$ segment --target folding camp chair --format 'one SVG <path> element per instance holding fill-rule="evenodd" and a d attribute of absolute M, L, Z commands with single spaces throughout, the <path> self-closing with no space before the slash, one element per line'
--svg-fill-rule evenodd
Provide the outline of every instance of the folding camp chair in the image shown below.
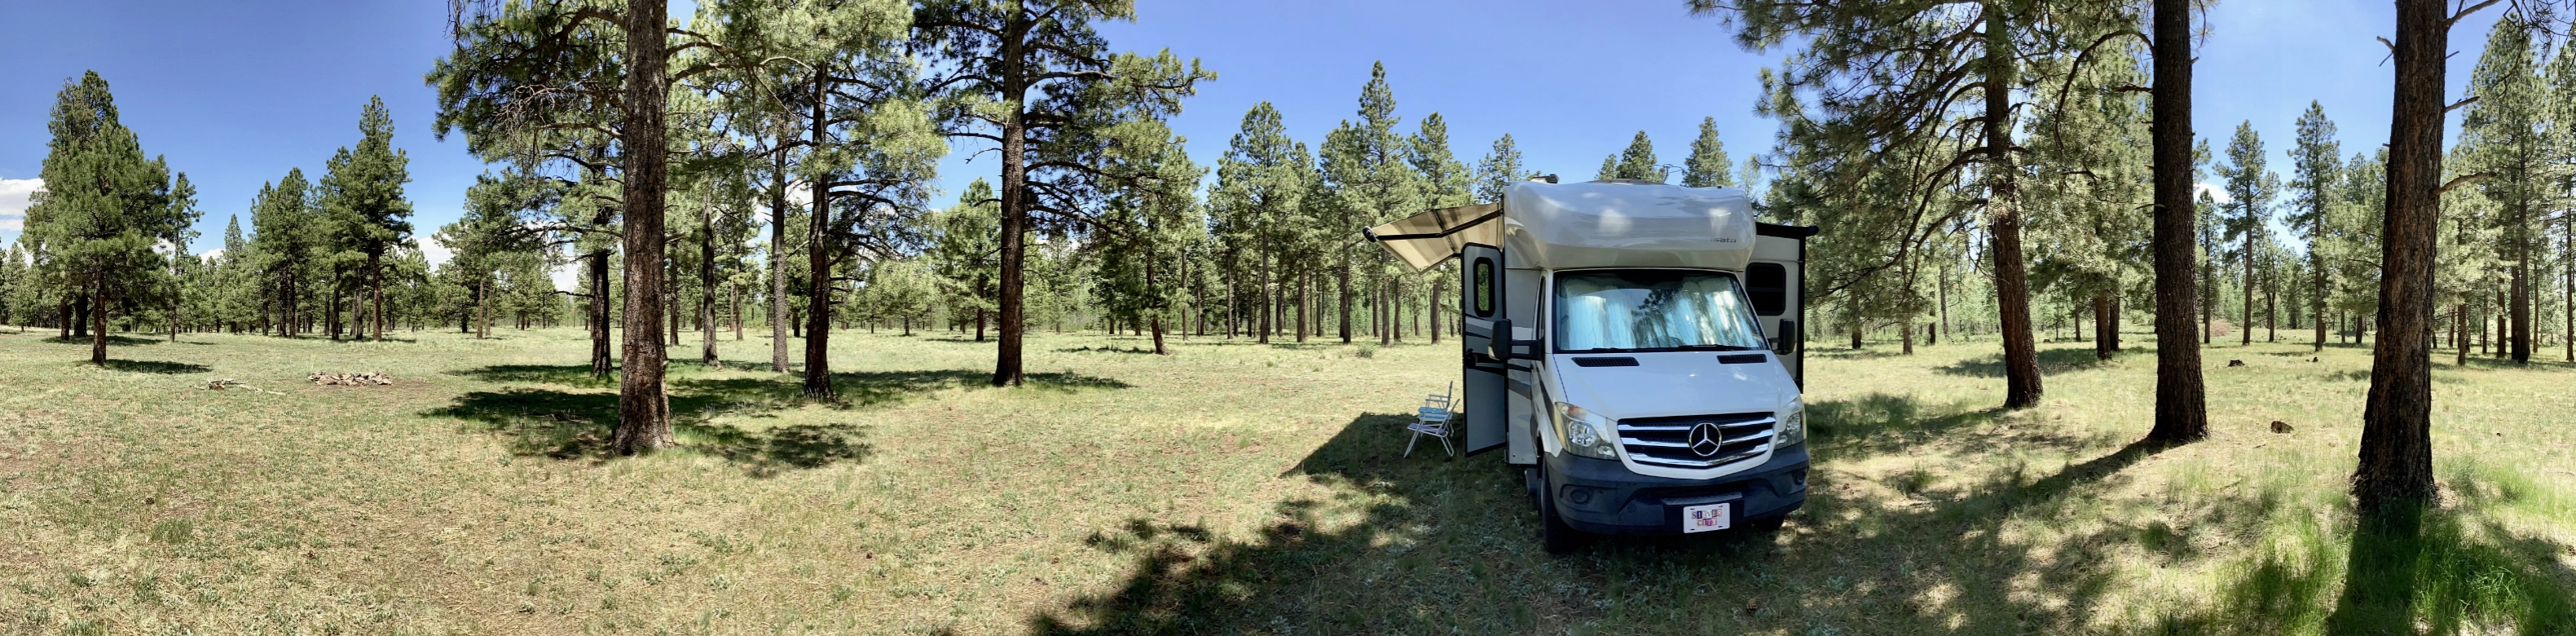
<path fill-rule="evenodd" d="M 1452 382 L 1443 394 L 1427 394 L 1425 404 L 1417 410 L 1417 421 L 1407 427 L 1413 433 L 1403 456 L 1408 457 L 1421 436 L 1428 435 L 1438 438 L 1446 454 L 1454 458 L 1456 452 L 1450 443 L 1452 413 L 1450 406 L 1453 400 L 1454 386 Z"/>

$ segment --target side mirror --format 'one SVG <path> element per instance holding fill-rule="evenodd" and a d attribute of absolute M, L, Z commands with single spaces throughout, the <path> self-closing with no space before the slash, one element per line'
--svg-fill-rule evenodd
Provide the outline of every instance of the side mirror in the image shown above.
<path fill-rule="evenodd" d="M 1487 338 L 1488 347 L 1485 353 L 1486 357 L 1495 360 L 1507 360 L 1513 350 L 1512 341 L 1513 329 L 1512 322 L 1507 319 L 1497 319 L 1490 321 L 1491 337 Z"/>
<path fill-rule="evenodd" d="M 1795 352 L 1800 335 L 1798 322 L 1793 320 L 1783 320 L 1779 322 L 1778 334 L 1770 339 L 1771 350 L 1776 354 L 1787 355 Z"/>

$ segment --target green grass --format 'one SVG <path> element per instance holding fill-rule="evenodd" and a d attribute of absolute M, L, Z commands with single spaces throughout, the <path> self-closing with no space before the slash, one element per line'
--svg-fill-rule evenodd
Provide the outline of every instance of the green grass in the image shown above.
<path fill-rule="evenodd" d="M 602 455 L 614 409 L 613 384 L 588 377 L 581 333 L 547 329 L 482 341 L 432 331 L 381 344 L 200 335 L 118 340 L 109 368 L 86 366 L 87 342 L 51 343 L 48 331 L 0 336 L 0 634 L 453 633 L 1562 633 L 1965 634 L 2576 633 L 2576 426 L 2576 371 L 2561 365 L 2438 367 L 2435 439 L 2445 502 L 2404 529 L 2357 531 L 2342 487 L 2354 454 L 2368 350 L 2268 345 L 2209 349 L 2212 440 L 2164 451 L 2130 444 L 2149 427 L 2153 358 L 2141 352 L 2099 363 L 2079 343 L 2046 346 L 2049 398 L 2038 408 L 2006 413 L 1993 342 L 1813 353 L 1808 397 L 1818 459 L 1809 508 L 1776 535 L 1598 542 L 1569 558 L 1542 555 L 1519 477 L 1496 452 L 1462 460 L 1399 456 L 1408 412 L 1455 377 L 1454 347 L 1176 341 L 1178 356 L 1153 356 L 1142 338 L 1040 334 L 1030 342 L 1030 387 L 984 388 L 993 345 L 944 335 L 835 334 L 837 405 L 801 400 L 795 379 L 766 372 L 766 340 L 724 341 L 728 369 L 675 363 L 670 386 L 682 448 L 638 459 Z M 391 387 L 311 387 L 309 371 L 387 371 Z M 235 378 L 264 391 L 200 389 L 217 378 Z"/>

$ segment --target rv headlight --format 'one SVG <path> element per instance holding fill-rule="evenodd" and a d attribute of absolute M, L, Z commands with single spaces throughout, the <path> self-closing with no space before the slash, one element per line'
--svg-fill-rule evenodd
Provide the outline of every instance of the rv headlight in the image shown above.
<path fill-rule="evenodd" d="M 1580 456 L 1602 459 L 1616 459 L 1613 438 L 1609 433 L 1611 429 L 1608 419 L 1580 407 L 1558 401 L 1554 405 L 1555 420 L 1568 450 Z"/>
<path fill-rule="evenodd" d="M 1807 432 L 1802 401 L 1793 401 L 1781 421 L 1780 430 L 1775 441 L 1774 448 L 1802 443 L 1807 438 Z"/>

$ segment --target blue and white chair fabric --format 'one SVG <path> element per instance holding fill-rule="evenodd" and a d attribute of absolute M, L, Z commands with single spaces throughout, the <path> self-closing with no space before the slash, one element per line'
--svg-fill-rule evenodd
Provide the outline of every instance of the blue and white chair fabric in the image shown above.
<path fill-rule="evenodd" d="M 1408 457 L 1421 437 L 1426 435 L 1438 438 L 1447 455 L 1454 457 L 1455 451 L 1449 440 L 1452 431 L 1451 424 L 1453 412 L 1450 408 L 1453 402 L 1454 382 L 1441 394 L 1426 395 L 1425 405 L 1417 409 L 1417 421 L 1407 426 L 1413 434 L 1408 442 L 1404 456 Z"/>

